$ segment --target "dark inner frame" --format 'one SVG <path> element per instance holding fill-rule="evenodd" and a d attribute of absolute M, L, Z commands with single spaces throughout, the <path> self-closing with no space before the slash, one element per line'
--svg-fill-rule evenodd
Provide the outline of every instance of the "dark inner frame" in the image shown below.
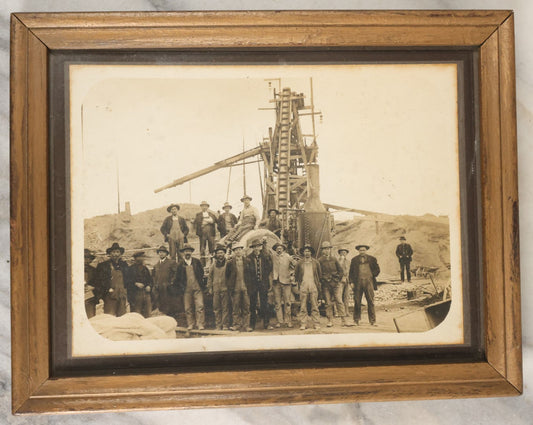
<path fill-rule="evenodd" d="M 480 361 L 485 359 L 483 341 L 481 230 L 478 86 L 478 51 L 473 49 L 407 50 L 303 49 L 238 50 L 126 51 L 49 51 L 49 117 L 50 191 L 48 195 L 50 211 L 50 262 L 51 289 L 50 298 L 51 348 L 50 365 L 51 377 L 193 372 L 288 368 L 418 364 Z M 71 343 L 70 214 L 70 178 L 68 64 L 157 64 L 236 65 L 311 64 L 416 63 L 456 63 L 458 67 L 459 156 L 463 293 L 464 344 L 436 346 L 310 349 L 303 349 L 115 356 L 73 358 L 70 354 Z"/>

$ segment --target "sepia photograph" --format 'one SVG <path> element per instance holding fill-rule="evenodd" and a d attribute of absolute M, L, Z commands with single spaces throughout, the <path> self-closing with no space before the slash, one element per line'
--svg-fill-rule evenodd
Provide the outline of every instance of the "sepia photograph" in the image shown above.
<path fill-rule="evenodd" d="M 156 65 L 70 64 L 68 68 L 70 145 L 72 357 L 216 351 L 304 349 L 346 347 L 417 346 L 462 344 L 465 333 L 463 298 L 458 99 L 458 71 L 456 63 L 369 63 L 320 65 Z"/>

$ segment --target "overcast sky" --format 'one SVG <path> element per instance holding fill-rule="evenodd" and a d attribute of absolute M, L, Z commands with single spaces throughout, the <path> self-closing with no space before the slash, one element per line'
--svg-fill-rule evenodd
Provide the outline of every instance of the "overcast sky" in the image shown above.
<path fill-rule="evenodd" d="M 309 96 L 309 77 L 313 78 L 315 108 L 323 113 L 323 120 L 315 119 L 318 138 L 322 201 L 354 208 L 394 214 L 426 214 L 448 215 L 457 208 L 458 197 L 457 156 L 457 97 L 455 65 L 351 65 L 319 66 L 106 66 L 83 65 L 71 68 L 72 190 L 84 193 L 73 198 L 81 201 L 83 218 L 117 211 L 117 163 L 119 171 L 121 201 L 130 201 L 134 213 L 172 203 L 209 201 L 212 209 L 219 210 L 226 199 L 229 169 L 225 168 L 184 185 L 155 194 L 154 189 L 242 151 L 243 139 L 247 150 L 256 146 L 275 124 L 275 112 L 257 109 L 271 106 L 272 89 L 264 79 L 282 77 L 282 86 Z M 242 167 L 232 169 L 229 198 L 236 211 L 240 209 L 239 199 L 243 194 Z M 247 191 L 259 208 L 261 199 L 257 163 L 246 167 Z M 302 117 L 304 133 L 311 133 L 310 117 Z"/>

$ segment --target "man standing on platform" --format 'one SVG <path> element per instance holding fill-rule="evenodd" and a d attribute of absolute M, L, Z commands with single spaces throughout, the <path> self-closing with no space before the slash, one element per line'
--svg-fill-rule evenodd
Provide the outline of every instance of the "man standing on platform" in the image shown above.
<path fill-rule="evenodd" d="M 205 200 L 200 203 L 201 211 L 196 215 L 194 223 L 197 235 L 200 239 L 200 252 L 202 259 L 202 264 L 206 265 L 206 244 L 208 248 L 209 255 L 212 255 L 214 251 L 217 218 L 212 212 L 208 211 L 209 205 Z"/>
<path fill-rule="evenodd" d="M 236 225 L 238 220 L 236 216 L 229 211 L 233 208 L 228 202 L 225 202 L 222 208 L 224 212 L 221 214 L 219 216 L 217 224 L 220 235 L 221 238 L 225 237 Z"/>
<path fill-rule="evenodd" d="M 171 204 L 166 210 L 172 214 L 165 218 L 161 227 L 160 230 L 169 246 L 170 259 L 176 260 L 181 248 L 187 241 L 187 236 L 190 231 L 184 218 L 180 217 L 178 214 L 180 207 L 178 204 Z"/>
<path fill-rule="evenodd" d="M 127 273 L 129 268 L 126 262 L 121 259 L 125 249 L 115 242 L 106 251 L 110 258 L 106 261 L 99 263 L 96 270 L 95 290 L 97 297 L 103 299 L 104 303 L 104 314 L 108 314 L 116 316 L 123 316 L 126 312 L 127 298 L 126 285 Z"/>
<path fill-rule="evenodd" d="M 333 327 L 333 303 L 335 303 L 337 312 L 341 319 L 342 326 L 347 326 L 345 318 L 345 308 L 342 299 L 342 288 L 341 280 L 343 276 L 343 270 L 336 258 L 331 255 L 332 246 L 329 241 L 324 241 L 321 246 L 321 255 L 318 260 L 321 267 L 321 281 L 324 298 L 326 303 L 327 327 Z"/>
<path fill-rule="evenodd" d="M 188 326 L 188 330 L 192 330 L 196 325 L 200 331 L 205 329 L 205 323 L 204 300 L 203 294 L 205 290 L 204 275 L 204 270 L 200 260 L 192 257 L 192 253 L 195 249 L 190 245 L 186 243 L 181 250 L 183 258 L 179 263 L 177 267 L 176 277 L 175 281 L 178 288 L 181 288 L 184 295 L 184 303 Z"/>
<path fill-rule="evenodd" d="M 276 243 L 272 248 L 276 253 L 272 256 L 273 268 L 273 289 L 275 300 L 275 309 L 277 321 L 276 327 L 279 328 L 283 323 L 292 329 L 291 304 L 292 287 L 291 278 L 291 271 L 294 270 L 294 262 L 291 256 L 286 253 L 286 246 L 282 243 Z"/>
<path fill-rule="evenodd" d="M 268 300 L 268 293 L 271 288 L 270 286 L 272 269 L 272 263 L 270 255 L 266 255 L 262 253 L 263 243 L 260 239 L 255 239 L 249 245 L 253 251 L 247 258 L 247 263 L 248 268 L 246 280 L 252 283 L 250 285 L 251 292 L 249 292 L 250 298 L 250 306 L 251 316 L 250 325 L 252 329 L 255 329 L 257 318 L 257 300 L 259 295 L 259 301 L 261 316 L 263 320 L 263 329 L 273 329 L 269 322 L 270 318 Z"/>
<path fill-rule="evenodd" d="M 230 292 L 232 301 L 233 317 L 233 323 L 230 329 L 234 331 L 241 330 L 249 332 L 253 330 L 250 326 L 250 300 L 249 293 L 252 292 L 250 282 L 246 280 L 246 265 L 247 259 L 244 255 L 244 246 L 240 244 L 233 245 L 233 258 L 229 260 L 226 269 L 226 275 L 228 291 Z"/>
<path fill-rule="evenodd" d="M 215 260 L 211 266 L 209 271 L 207 287 L 208 293 L 213 295 L 213 305 L 216 327 L 219 330 L 229 330 L 229 295 L 226 278 L 227 263 L 225 258 L 226 250 L 225 246 L 218 245 L 215 249 Z"/>
<path fill-rule="evenodd" d="M 303 257 L 296 265 L 295 274 L 295 280 L 298 284 L 300 297 L 300 330 L 305 330 L 308 318 L 308 301 L 311 306 L 311 318 L 314 324 L 314 329 L 319 329 L 318 295 L 321 291 L 320 276 L 321 278 L 321 270 L 320 263 L 311 256 L 314 255 L 314 248 L 309 245 L 305 245 L 301 250 Z"/>
<path fill-rule="evenodd" d="M 374 303 L 374 291 L 377 287 L 376 277 L 379 275 L 380 271 L 376 258 L 367 254 L 367 250 L 371 247 L 367 245 L 357 245 L 355 248 L 360 254 L 352 258 L 350 266 L 349 279 L 354 286 L 354 321 L 357 326 L 361 318 L 361 306 L 362 296 L 364 293 L 367 303 L 369 323 L 375 327 L 376 317 Z"/>
<path fill-rule="evenodd" d="M 404 282 L 405 278 L 405 271 L 406 273 L 408 282 L 411 282 L 410 264 L 412 260 L 413 251 L 411 245 L 406 242 L 406 238 L 402 235 L 400 238 L 400 243 L 397 247 L 396 251 L 396 255 L 399 261 L 401 269 L 401 281 Z"/>
<path fill-rule="evenodd" d="M 127 287 L 128 299 L 130 303 L 130 311 L 134 313 L 138 313 L 147 318 L 151 316 L 152 309 L 151 296 L 152 286 L 153 284 L 152 277 L 147 267 L 144 265 L 145 255 L 144 251 L 140 251 L 133 254 L 134 264 L 129 267 L 127 275 Z"/>
<path fill-rule="evenodd" d="M 169 253 L 165 246 L 162 246 L 156 251 L 159 256 L 159 260 L 154 266 L 152 273 L 153 287 L 152 296 L 154 309 L 158 308 L 160 312 L 166 315 L 172 316 L 177 319 L 177 299 L 176 295 L 172 289 L 172 285 L 176 276 L 177 265 L 175 261 L 168 257 Z"/>

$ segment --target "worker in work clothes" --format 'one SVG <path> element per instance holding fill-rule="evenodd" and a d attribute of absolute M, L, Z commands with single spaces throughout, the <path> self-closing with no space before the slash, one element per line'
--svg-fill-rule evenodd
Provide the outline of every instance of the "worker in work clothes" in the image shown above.
<path fill-rule="evenodd" d="M 197 235 L 200 239 L 200 252 L 202 259 L 202 264 L 206 265 L 206 244 L 211 256 L 214 252 L 217 217 L 212 212 L 208 211 L 209 205 L 205 200 L 200 203 L 201 211 L 196 215 L 194 223 Z"/>
<path fill-rule="evenodd" d="M 226 279 L 226 272 L 227 264 L 225 256 L 226 252 L 225 246 L 217 245 L 215 249 L 215 260 L 211 266 L 209 271 L 207 287 L 208 293 L 213 295 L 213 306 L 215 318 L 216 328 L 220 330 L 228 330 L 230 321 L 229 312 L 229 294 Z"/>
<path fill-rule="evenodd" d="M 141 314 L 143 317 L 147 318 L 151 316 L 152 309 L 151 294 L 153 283 L 151 274 L 147 267 L 144 265 L 145 255 L 144 251 L 140 251 L 133 254 L 134 264 L 129 267 L 127 275 L 127 287 L 128 299 L 130 303 L 130 311 L 132 312 Z"/>
<path fill-rule="evenodd" d="M 321 267 L 321 281 L 323 294 L 326 304 L 327 327 L 333 327 L 333 302 L 341 319 L 342 326 L 348 326 L 348 325 L 345 319 L 345 308 L 342 299 L 342 291 L 343 287 L 341 283 L 343 275 L 343 269 L 335 257 L 331 255 L 332 247 L 331 243 L 328 241 L 324 241 L 321 246 L 321 255 L 318 260 Z"/>
<path fill-rule="evenodd" d="M 178 214 L 180 207 L 178 204 L 171 204 L 166 210 L 172 214 L 166 217 L 160 229 L 160 230 L 169 246 L 169 250 L 170 258 L 176 261 L 181 248 L 187 241 L 187 236 L 190 231 L 184 218 L 180 217 Z"/>
<path fill-rule="evenodd" d="M 349 283 L 349 274 L 350 262 L 347 257 L 349 250 L 346 248 L 339 248 L 338 251 L 338 261 L 341 266 L 343 270 L 343 276 L 341 280 L 342 290 L 342 299 L 345 309 L 345 317 L 347 322 L 351 320 L 349 313 L 349 302 L 350 294 L 352 291 L 351 287 Z"/>
<path fill-rule="evenodd" d="M 127 278 L 128 264 L 120 258 L 124 253 L 125 249 L 115 242 L 111 247 L 107 248 L 106 253 L 110 256 L 109 260 L 99 263 L 96 270 L 95 289 L 95 294 L 99 299 L 103 299 L 104 303 L 104 314 L 108 314 L 116 316 L 121 316 L 126 313 L 127 301 L 127 294 L 125 284 Z"/>
<path fill-rule="evenodd" d="M 250 324 L 251 328 L 255 329 L 257 318 L 257 302 L 259 296 L 259 303 L 261 316 L 263 320 L 263 328 L 270 330 L 274 328 L 270 325 L 270 318 L 268 300 L 268 293 L 271 289 L 271 283 L 272 261 L 270 255 L 263 253 L 263 242 L 259 239 L 255 239 L 249 245 L 253 251 L 247 258 L 247 267 L 245 279 L 252 283 L 249 285 L 250 307 L 251 315 Z"/>
<path fill-rule="evenodd" d="M 88 318 L 94 317 L 96 313 L 96 305 L 98 304 L 98 300 L 94 293 L 95 287 L 96 268 L 91 265 L 91 262 L 96 258 L 89 249 L 84 249 L 84 284 L 85 306 L 86 313 Z"/>
<path fill-rule="evenodd" d="M 191 257 L 194 249 L 191 245 L 185 244 L 181 251 L 184 258 L 178 263 L 175 282 L 177 287 L 181 288 L 180 292 L 184 292 L 184 304 L 187 320 L 188 330 L 192 330 L 196 325 L 199 330 L 205 329 L 205 323 L 204 300 L 203 293 L 205 292 L 204 273 L 203 267 L 199 259 Z"/>
<path fill-rule="evenodd" d="M 278 218 L 279 214 L 278 210 L 273 208 L 268 211 L 268 218 L 260 223 L 260 227 L 264 227 L 277 235 L 275 236 L 281 237 L 282 223 Z"/>
<path fill-rule="evenodd" d="M 357 245 L 355 248 L 360 254 L 352 258 L 350 266 L 349 279 L 353 285 L 354 297 L 354 321 L 357 326 L 361 318 L 361 306 L 362 296 L 364 293 L 367 303 L 369 323 L 375 326 L 376 318 L 374 300 L 374 289 L 377 289 L 376 277 L 380 274 L 380 269 L 376 258 L 367 254 L 367 250 L 371 247 L 367 245 Z"/>
<path fill-rule="evenodd" d="M 272 256 L 273 270 L 272 274 L 273 282 L 273 289 L 275 300 L 275 309 L 277 322 L 275 327 L 279 328 L 283 324 L 292 329 L 291 304 L 292 288 L 291 277 L 291 273 L 294 269 L 294 261 L 291 256 L 286 253 L 287 246 L 282 243 L 276 243 L 272 248 L 276 253 Z"/>
<path fill-rule="evenodd" d="M 217 222 L 217 226 L 220 233 L 221 238 L 225 237 L 236 225 L 238 220 L 236 216 L 229 211 L 233 208 L 228 202 L 225 202 L 222 208 L 224 212 L 220 214 Z"/>
<path fill-rule="evenodd" d="M 233 257 L 228 261 L 226 269 L 226 278 L 228 290 L 231 296 L 233 315 L 233 323 L 229 330 L 236 331 L 240 330 L 250 332 L 253 330 L 250 326 L 250 302 L 249 291 L 251 282 L 247 282 L 245 272 L 247 259 L 244 255 L 244 245 L 240 244 L 235 244 L 232 249 L 233 251 Z"/>
<path fill-rule="evenodd" d="M 226 244 L 230 244 L 234 241 L 239 240 L 243 235 L 252 230 L 257 229 L 260 221 L 260 217 L 259 213 L 257 209 L 251 205 L 252 198 L 248 195 L 244 195 L 241 199 L 244 205 L 239 217 L 237 224 L 233 230 L 226 236 Z"/>
<path fill-rule="evenodd" d="M 177 304 L 176 295 L 171 289 L 175 278 L 177 267 L 177 263 L 172 259 L 168 257 L 169 253 L 165 246 L 162 246 L 157 249 L 157 253 L 159 257 L 159 261 L 154 266 L 152 272 L 152 278 L 153 284 L 152 295 L 153 309 L 159 309 L 160 312 L 166 315 L 173 316 L 177 316 Z"/>
<path fill-rule="evenodd" d="M 319 329 L 318 295 L 321 291 L 321 285 L 320 281 L 321 271 L 320 263 L 311 256 L 315 253 L 313 246 L 306 245 L 300 250 L 304 258 L 297 263 L 295 270 L 295 280 L 299 286 L 300 302 L 300 330 L 305 330 L 308 318 L 308 311 L 307 304 L 310 303 L 311 307 L 311 317 L 315 329 Z"/>
<path fill-rule="evenodd" d="M 410 264 L 412 260 L 413 250 L 410 244 L 408 244 L 405 237 L 401 235 L 400 239 L 400 243 L 397 247 L 396 251 L 396 255 L 399 261 L 401 270 L 401 281 L 404 282 L 405 278 L 405 271 L 406 273 L 408 282 L 411 282 Z"/>

